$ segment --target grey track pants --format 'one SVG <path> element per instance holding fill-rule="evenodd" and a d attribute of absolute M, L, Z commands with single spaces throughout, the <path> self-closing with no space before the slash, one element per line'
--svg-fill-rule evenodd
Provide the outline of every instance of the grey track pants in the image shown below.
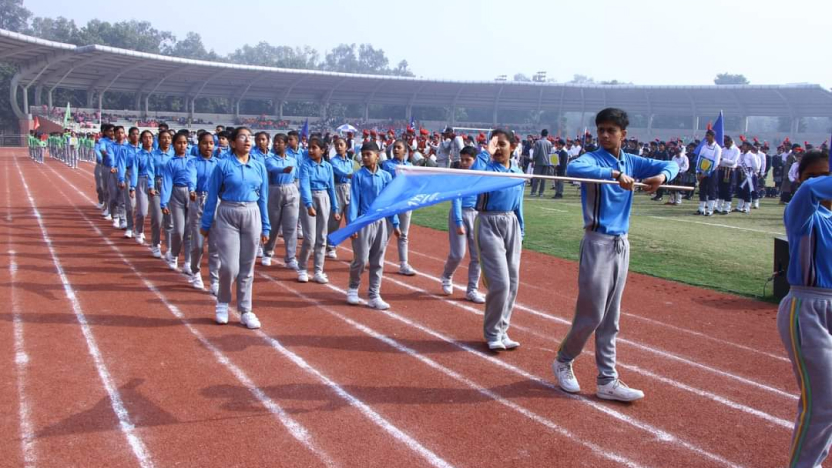
<path fill-rule="evenodd" d="M 386 231 L 387 225 L 385 220 L 379 220 L 366 226 L 359 231 L 357 238 L 352 240 L 353 259 L 350 266 L 349 289 L 359 289 L 362 274 L 369 262 L 369 299 L 379 298 L 383 272 L 383 265 L 388 236 Z"/>
<path fill-rule="evenodd" d="M 399 263 L 408 263 L 408 234 L 411 221 L 411 211 L 409 211 L 398 214 L 399 226 L 401 233 L 397 240 Z M 393 237 L 394 228 L 391 221 L 387 218 L 387 229 L 388 243 L 392 235 Z"/>
<path fill-rule="evenodd" d="M 533 178 L 532 183 L 531 194 L 533 195 L 536 193 L 542 196 L 544 192 L 547 180 L 543 179 Z M 535 165 L 533 169 L 533 175 L 550 175 L 550 169 L 554 167 L 552 166 Z"/>
<path fill-rule="evenodd" d="M 270 223 L 272 227 L 268 241 L 264 247 L 264 257 L 273 257 L 278 235 L 282 228 L 284 243 L 286 250 L 284 259 L 287 263 L 296 258 L 297 242 L 297 229 L 300 203 L 298 189 L 295 185 L 290 183 L 282 185 L 270 185 L 268 205 Z"/>
<path fill-rule="evenodd" d="M 198 193 L 195 201 L 190 201 L 188 213 L 188 224 L 191 235 L 191 249 L 190 262 L 191 270 L 194 275 L 200 275 L 201 265 L 204 252 L 205 239 L 200 232 L 201 221 L 207 192 Z M 219 279 L 219 266 L 220 262 L 216 236 L 209 236 L 208 241 L 208 265 L 210 284 L 218 283 Z"/>
<path fill-rule="evenodd" d="M 575 315 L 570 329 L 560 346 L 557 359 L 563 363 L 571 362 L 579 356 L 591 335 L 595 332 L 595 354 L 598 371 L 597 383 L 602 386 L 619 378 L 616 369 L 616 337 L 619 331 L 620 305 L 626 282 L 629 264 L 629 242 L 626 236 L 611 236 L 587 230 L 581 243 L 578 280 L 579 289 Z"/>
<path fill-rule="evenodd" d="M 238 312 L 242 314 L 252 310 L 252 296 L 254 265 L 256 259 L 262 227 L 259 209 L 256 202 L 230 202 L 222 201 L 218 206 L 214 225 L 208 235 L 215 237 L 219 254 L 220 267 L 219 276 L 218 302 L 227 304 L 231 302 L 232 284 L 236 282 L 237 288 L 236 295 Z"/>
<path fill-rule="evenodd" d="M 152 245 L 157 246 L 161 246 L 161 232 L 163 228 L 165 232 L 166 249 L 170 251 L 173 225 L 171 216 L 163 213 L 160 206 L 161 196 L 161 178 L 157 178 L 155 182 L 155 189 L 156 195 L 150 198 L 151 238 Z"/>
<path fill-rule="evenodd" d="M 789 468 L 813 468 L 821 465 L 828 456 L 832 439 L 832 390 L 832 290 L 826 289 L 791 286 L 789 294 L 781 301 L 777 319 L 779 332 L 791 362 L 801 392 L 789 455 Z"/>
<path fill-rule="evenodd" d="M 94 174 L 97 197 L 99 203 L 104 203 L 106 199 L 105 195 L 106 193 L 104 171 L 104 165 L 100 163 L 96 163 Z"/>
<path fill-rule="evenodd" d="M 475 236 L 484 282 L 487 289 L 484 316 L 484 338 L 488 341 L 500 340 L 507 333 L 519 286 L 519 270 L 521 254 L 521 233 L 518 220 L 513 212 L 480 212 L 477 217 L 475 225 Z"/>
<path fill-rule="evenodd" d="M 336 185 L 336 190 L 335 190 L 339 208 L 342 214 L 347 212 L 351 197 L 351 192 L 350 194 L 351 187 L 350 183 L 342 183 Z M 334 210 L 330 215 L 328 226 L 328 233 L 334 232 L 340 228 L 342 221 L 336 221 L 334 217 Z M 331 246 L 327 244 L 326 251 L 335 251 L 336 246 Z"/>
<path fill-rule="evenodd" d="M 168 206 L 171 216 L 173 225 L 171 245 L 171 255 L 175 258 L 179 257 L 180 252 L 185 251 L 186 263 L 187 263 L 191 254 L 188 252 L 189 246 L 186 241 L 188 210 L 190 202 L 188 188 L 181 186 L 173 188 Z"/>
<path fill-rule="evenodd" d="M 312 196 L 313 206 L 316 212 L 316 217 L 309 216 L 307 208 L 302 206 L 300 209 L 300 218 L 304 236 L 300 254 L 298 258 L 299 270 L 307 270 L 310 256 L 314 250 L 314 272 L 323 272 L 325 257 L 325 247 L 328 224 L 330 213 L 330 202 L 328 193 L 325 191 L 313 191 Z M 286 234 L 284 231 L 284 239 L 286 239 Z"/>
<path fill-rule="evenodd" d="M 135 213 L 134 234 L 144 234 L 145 221 L 149 212 L 149 200 L 148 191 L 151 187 L 149 185 L 147 176 L 142 176 L 138 178 L 138 183 L 135 192 Z"/>
<path fill-rule="evenodd" d="M 109 211 L 113 218 L 124 219 L 124 210 L 122 189 L 119 188 L 118 177 L 117 173 L 110 172 L 110 169 L 105 167 L 105 172 L 107 179 L 107 196 L 109 207 Z"/>
<path fill-rule="evenodd" d="M 121 218 L 126 220 L 127 228 L 129 230 L 134 230 L 134 215 L 136 199 L 130 197 L 129 182 L 127 182 L 125 188 L 120 190 L 121 192 L 123 207 L 123 213 L 125 217 Z M 130 181 L 131 175 L 129 170 L 126 174 L 126 181 Z"/>
<path fill-rule="evenodd" d="M 472 208 L 462 209 L 462 218 L 465 235 L 460 235 L 456 233 L 457 227 L 453 217 L 453 210 L 449 210 L 448 223 L 448 230 L 450 250 L 445 265 L 442 277 L 451 279 L 455 271 L 465 256 L 467 247 L 470 261 L 468 271 L 468 277 L 467 292 L 477 291 L 480 275 L 480 268 L 479 257 L 476 249 L 474 228 L 477 212 Z"/>

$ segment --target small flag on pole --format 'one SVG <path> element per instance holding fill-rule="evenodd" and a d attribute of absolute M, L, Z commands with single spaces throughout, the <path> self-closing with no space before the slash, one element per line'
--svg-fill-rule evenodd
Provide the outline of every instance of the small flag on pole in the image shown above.
<path fill-rule="evenodd" d="M 724 132 L 723 111 L 721 111 L 716 121 L 713 126 L 709 126 L 709 130 L 713 130 L 715 134 L 715 141 L 721 148 L 724 144 Z M 694 151 L 694 154 L 698 155 L 701 149 L 704 145 L 707 140 L 703 139 Z"/>
<path fill-rule="evenodd" d="M 40 124 L 38 116 L 35 116 L 34 119 L 33 126 L 33 130 L 38 130 L 40 126 Z"/>
<path fill-rule="evenodd" d="M 302 138 L 307 138 L 309 135 L 309 122 L 308 118 L 307 118 L 302 128 L 300 133 Z"/>
<path fill-rule="evenodd" d="M 66 107 L 65 116 L 64 114 L 63 128 L 67 128 L 71 117 L 70 103 L 68 102 Z"/>

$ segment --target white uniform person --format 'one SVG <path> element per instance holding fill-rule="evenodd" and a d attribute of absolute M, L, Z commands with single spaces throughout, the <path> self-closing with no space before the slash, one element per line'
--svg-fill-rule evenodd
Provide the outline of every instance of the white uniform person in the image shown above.
<path fill-rule="evenodd" d="M 230 302 L 233 282 L 237 284 L 237 309 L 241 316 L 241 323 L 251 329 L 260 328 L 260 322 L 252 310 L 253 271 L 259 245 L 268 241 L 270 226 L 267 206 L 269 181 L 266 167 L 249 156 L 253 140 L 250 129 L 238 126 L 231 135 L 231 154 L 218 162 L 208 183 L 208 191 L 201 222 L 201 234 L 205 237 L 215 236 L 220 257 L 219 288 L 217 297 L 216 322 L 222 324 L 228 323 L 228 307 Z"/>

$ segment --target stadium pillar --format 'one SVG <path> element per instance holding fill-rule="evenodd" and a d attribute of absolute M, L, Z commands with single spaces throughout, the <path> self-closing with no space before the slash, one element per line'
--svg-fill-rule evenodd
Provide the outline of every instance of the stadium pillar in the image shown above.
<path fill-rule="evenodd" d="M 98 114 L 99 116 L 103 116 L 102 109 L 103 97 L 105 92 L 103 91 L 99 93 L 98 94 Z"/>
<path fill-rule="evenodd" d="M 149 94 L 148 94 L 144 96 L 144 105 L 143 114 L 145 117 L 149 116 L 149 99 L 151 95 Z"/>
<path fill-rule="evenodd" d="M 451 126 L 455 126 L 456 124 L 456 114 L 457 108 L 455 102 L 451 107 L 451 111 L 450 122 Z"/>
<path fill-rule="evenodd" d="M 86 107 L 88 108 L 92 108 L 94 104 L 94 97 L 95 93 L 93 88 L 91 88 L 86 90 Z M 51 96 L 51 90 L 50 92 L 50 98 Z M 50 103 L 50 107 L 51 109 L 51 105 Z"/>
<path fill-rule="evenodd" d="M 279 120 L 283 120 L 284 114 L 284 103 L 281 99 L 278 104 L 278 112 Z"/>
<path fill-rule="evenodd" d="M 742 116 L 740 122 L 740 131 L 744 134 L 748 132 L 748 116 Z"/>
<path fill-rule="evenodd" d="M 191 97 L 190 100 L 189 107 L 190 117 L 193 122 L 195 115 L 195 97 Z"/>
<path fill-rule="evenodd" d="M 791 135 L 794 135 L 794 138 L 796 138 L 799 131 L 799 118 L 797 117 L 793 117 L 792 116 L 790 128 L 791 126 Z"/>
<path fill-rule="evenodd" d="M 239 118 L 240 114 L 240 99 L 234 99 L 233 103 L 234 107 L 235 117 Z"/>
<path fill-rule="evenodd" d="M 408 126 L 412 119 L 412 105 L 408 105 L 407 107 L 406 105 L 406 122 L 408 122 Z"/>
<path fill-rule="evenodd" d="M 135 101 L 134 110 L 139 111 L 141 111 L 141 92 L 137 92 L 135 96 Z"/>
<path fill-rule="evenodd" d="M 370 105 L 369 102 L 367 103 L 365 103 L 364 110 L 364 119 L 365 121 L 369 120 L 369 109 Z"/>
<path fill-rule="evenodd" d="M 648 113 L 647 126 L 647 137 L 652 140 L 652 132 L 654 115 L 651 112 L 649 115 Z"/>
<path fill-rule="evenodd" d="M 48 112 L 52 112 L 51 111 L 53 107 L 53 97 L 52 90 L 50 89 L 47 94 L 47 104 Z"/>
<path fill-rule="evenodd" d="M 38 85 L 35 89 L 34 99 L 35 101 L 35 106 L 41 106 L 42 104 L 42 99 L 43 87 L 42 85 Z"/>
<path fill-rule="evenodd" d="M 694 114 L 693 123 L 693 135 L 695 136 L 697 133 L 699 129 L 700 123 L 700 117 L 695 115 Z"/>

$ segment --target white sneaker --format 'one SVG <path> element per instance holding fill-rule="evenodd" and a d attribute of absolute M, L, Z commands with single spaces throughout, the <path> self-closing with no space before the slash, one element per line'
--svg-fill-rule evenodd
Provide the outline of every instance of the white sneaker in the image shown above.
<path fill-rule="evenodd" d="M 629 387 L 619 379 L 616 380 L 605 385 L 599 385 L 597 389 L 597 396 L 602 399 L 626 402 L 632 402 L 644 398 L 644 394 L 642 391 L 635 389 Z"/>
<path fill-rule="evenodd" d="M 127 221 L 124 219 L 122 219 L 120 220 L 119 229 L 123 230 L 127 229 Z"/>
<path fill-rule="evenodd" d="M 145 238 L 144 234 L 143 233 L 138 235 L 135 238 L 137 244 L 142 245 L 144 244 Z"/>
<path fill-rule="evenodd" d="M 261 244 L 259 247 L 258 245 L 258 252 L 257 256 L 258 258 L 262 258 L 264 255 L 263 248 Z"/>
<path fill-rule="evenodd" d="M 218 287 L 219 287 L 218 283 L 211 283 L 210 286 L 210 292 L 213 296 L 217 296 L 218 294 Z"/>
<path fill-rule="evenodd" d="M 191 271 L 190 263 L 188 262 L 186 262 L 182 268 L 181 272 L 186 275 L 188 276 L 192 276 L 193 274 L 192 269 Z"/>
<path fill-rule="evenodd" d="M 113 218 L 113 228 L 118 229 L 119 229 L 120 225 L 118 218 Z"/>
<path fill-rule="evenodd" d="M 218 303 L 216 307 L 216 311 L 215 318 L 218 324 L 228 324 L 228 303 Z"/>
<path fill-rule="evenodd" d="M 573 372 L 572 363 L 562 363 L 556 360 L 552 365 L 553 371 L 557 379 L 558 384 L 560 388 L 569 393 L 576 393 L 580 392 L 580 386 Z"/>
<path fill-rule="evenodd" d="M 338 258 L 335 250 L 328 250 L 326 253 L 326 258 L 335 260 Z"/>
<path fill-rule="evenodd" d="M 177 270 L 178 266 L 178 258 L 173 258 L 170 252 L 167 252 L 165 256 L 165 260 L 171 270 Z"/>
<path fill-rule="evenodd" d="M 453 292 L 453 287 L 452 280 L 453 279 L 441 277 L 442 290 L 444 295 L 451 295 Z"/>
<path fill-rule="evenodd" d="M 159 246 L 153 246 L 151 249 L 152 256 L 155 258 L 161 258 L 162 256 L 161 250 Z"/>
<path fill-rule="evenodd" d="M 287 269 L 294 270 L 298 270 L 299 266 L 297 260 L 293 259 L 287 263 L 284 263 L 284 267 Z"/>
<path fill-rule="evenodd" d="M 325 284 L 330 283 L 326 274 L 322 272 L 316 272 L 313 277 L 313 281 L 320 284 Z"/>
<path fill-rule="evenodd" d="M 408 264 L 407 263 L 403 263 L 400 268 L 398 273 L 402 275 L 409 276 L 414 276 L 416 275 L 416 271 Z"/>
<path fill-rule="evenodd" d="M 489 350 L 494 351 L 501 351 L 506 350 L 506 346 L 503 344 L 502 340 L 496 340 L 492 341 L 488 341 L 487 344 Z"/>
<path fill-rule="evenodd" d="M 346 300 L 348 304 L 353 305 L 360 305 L 362 302 L 358 294 L 358 289 L 348 289 L 347 294 L 347 298 Z"/>
<path fill-rule="evenodd" d="M 133 232 L 131 229 L 127 229 L 123 237 L 126 238 L 133 238 Z"/>
<path fill-rule="evenodd" d="M 204 284 L 200 274 L 197 274 L 192 277 L 191 283 L 194 288 L 199 290 L 203 290 L 204 288 Z"/>
<path fill-rule="evenodd" d="M 370 308 L 381 310 L 386 310 L 390 308 L 390 305 L 387 303 L 379 296 L 370 300 L 367 304 Z"/>
<path fill-rule="evenodd" d="M 108 221 L 112 220 L 113 219 L 112 217 L 109 213 L 105 215 L 104 214 L 104 219 Z"/>
<path fill-rule="evenodd" d="M 477 304 L 481 304 L 485 303 L 485 296 L 478 292 L 479 291 L 473 290 L 475 291 L 469 291 L 466 295 L 466 300 L 470 301 Z"/>
<path fill-rule="evenodd" d="M 303 283 L 308 283 L 309 279 L 307 270 L 298 270 L 298 282 Z"/>
<path fill-rule="evenodd" d="M 261 260 L 261 265 L 264 266 L 271 266 L 271 257 L 265 256 L 263 256 Z"/>
<path fill-rule="evenodd" d="M 241 323 L 245 326 L 250 329 L 260 329 L 261 325 L 259 320 L 253 312 L 248 312 L 241 315 Z"/>
<path fill-rule="evenodd" d="M 507 334 L 502 336 L 502 340 L 501 340 L 506 349 L 509 350 L 515 349 L 519 347 L 521 343 L 510 339 Z"/>

